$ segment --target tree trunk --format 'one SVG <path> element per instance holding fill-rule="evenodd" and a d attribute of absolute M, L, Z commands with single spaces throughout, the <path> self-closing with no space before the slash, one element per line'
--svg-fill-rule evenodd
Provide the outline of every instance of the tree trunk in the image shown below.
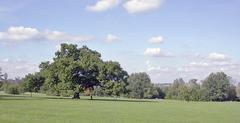
<path fill-rule="evenodd" d="M 80 93 L 79 92 L 75 92 L 73 98 L 71 99 L 80 99 Z"/>
<path fill-rule="evenodd" d="M 93 98 L 91 94 L 91 96 L 91 101 Z"/>

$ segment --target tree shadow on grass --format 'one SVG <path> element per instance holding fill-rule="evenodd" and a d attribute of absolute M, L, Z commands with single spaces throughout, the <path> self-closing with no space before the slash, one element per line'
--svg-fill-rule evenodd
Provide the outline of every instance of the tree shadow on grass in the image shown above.
<path fill-rule="evenodd" d="M 59 97 L 55 96 L 57 97 L 51 96 L 32 96 L 32 97 L 28 95 L 0 95 L 0 101 L 3 100 L 42 100 L 55 99 L 60 100 L 58 99 L 65 100 L 74 100 L 78 101 L 79 99 L 79 101 L 83 100 L 88 101 L 96 101 L 113 102 L 159 102 L 156 100 L 152 100 L 136 99 L 127 99 L 111 98 L 96 98 L 92 100 L 90 99 L 85 98 L 77 99 L 73 99 L 70 97 Z"/>
<path fill-rule="evenodd" d="M 52 97 L 48 96 L 50 97 L 46 96 L 47 97 L 41 96 L 34 96 L 30 97 L 32 96 L 20 95 L 0 95 L 0 101 L 3 100 L 40 100 L 55 99 L 69 99 L 71 98 L 59 97 Z"/>
<path fill-rule="evenodd" d="M 158 102 L 155 100 L 148 100 L 134 99 L 94 99 L 91 101 L 100 101 L 113 102 Z M 92 99 L 88 99 L 86 100 L 90 100 Z"/>

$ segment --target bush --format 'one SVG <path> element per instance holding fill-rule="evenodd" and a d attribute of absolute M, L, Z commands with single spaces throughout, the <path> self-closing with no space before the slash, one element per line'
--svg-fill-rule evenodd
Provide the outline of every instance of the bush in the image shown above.
<path fill-rule="evenodd" d="M 20 90 L 18 85 L 14 84 L 9 84 L 11 85 L 6 86 L 4 90 L 6 93 L 11 94 L 20 94 Z"/>

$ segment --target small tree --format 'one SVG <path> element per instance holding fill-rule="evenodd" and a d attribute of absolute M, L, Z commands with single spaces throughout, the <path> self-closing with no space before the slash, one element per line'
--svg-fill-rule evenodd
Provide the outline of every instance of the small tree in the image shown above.
<path fill-rule="evenodd" d="M 5 92 L 9 94 L 20 94 L 20 90 L 19 85 L 15 84 L 8 84 L 5 89 Z"/>
<path fill-rule="evenodd" d="M 230 101 L 233 101 L 237 99 L 237 97 L 236 86 L 232 84 L 229 86 L 228 93 L 228 99 L 226 100 Z"/>
<path fill-rule="evenodd" d="M 6 81 L 7 81 L 8 75 L 7 73 L 2 73 L 1 67 L 0 69 L 0 91 L 1 89 L 1 88 Z"/>
<path fill-rule="evenodd" d="M 129 78 L 128 77 L 128 82 L 129 84 L 128 88 L 130 91 L 130 97 L 135 98 L 140 98 L 140 99 L 144 98 L 148 98 L 149 96 L 149 94 L 147 93 L 151 92 L 151 80 L 148 74 L 143 72 L 144 73 L 135 73 L 131 74 Z"/>
<path fill-rule="evenodd" d="M 41 77 L 39 73 L 34 73 L 36 74 L 30 74 L 26 75 L 23 81 L 22 86 L 24 91 L 29 92 L 31 93 L 31 97 L 32 96 L 32 92 L 38 92 L 43 84 L 44 82 L 44 78 L 42 76 Z"/>
<path fill-rule="evenodd" d="M 238 83 L 238 85 L 236 89 L 237 95 L 237 96 L 240 100 L 240 83 Z"/>
<path fill-rule="evenodd" d="M 217 72 L 219 73 L 211 73 L 203 82 L 202 87 L 205 91 L 203 92 L 205 96 L 208 101 L 223 101 L 227 100 L 229 95 L 228 94 L 228 90 L 230 87 L 230 82 L 229 78 L 226 74 L 222 72 Z"/>

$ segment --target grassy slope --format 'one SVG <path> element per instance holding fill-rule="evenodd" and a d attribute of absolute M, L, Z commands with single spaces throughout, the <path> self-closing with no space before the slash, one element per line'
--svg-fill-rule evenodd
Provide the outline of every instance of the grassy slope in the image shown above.
<path fill-rule="evenodd" d="M 240 103 L 233 102 L 215 103 L 193 102 L 169 101 L 149 101 L 127 100 L 122 100 L 114 101 L 101 99 L 97 100 L 89 100 L 85 99 L 81 100 L 61 99 L 55 99 L 52 97 L 42 97 L 40 96 L 32 98 L 26 97 L 12 97 L 7 95 L 3 96 L 3 94 L 0 98 L 0 123 L 236 123 L 240 122 Z"/>

